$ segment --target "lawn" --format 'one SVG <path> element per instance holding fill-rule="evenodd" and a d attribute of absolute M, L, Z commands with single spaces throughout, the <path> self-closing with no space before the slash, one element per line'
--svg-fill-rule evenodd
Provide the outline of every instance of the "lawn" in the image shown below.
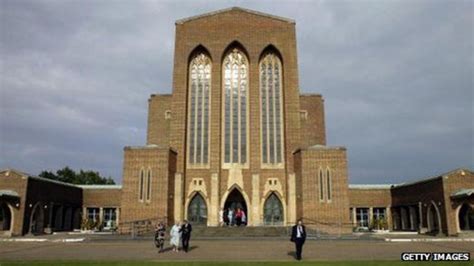
<path fill-rule="evenodd" d="M 54 265 L 75 266 L 133 266 L 137 265 L 152 266 L 209 266 L 228 266 L 232 265 L 241 266 L 252 266 L 256 265 L 275 266 L 288 266 L 292 265 L 311 266 L 371 266 L 390 266 L 435 265 L 473 265 L 473 262 L 413 262 L 391 261 L 358 261 L 350 262 L 352 261 L 340 262 L 319 261 L 269 262 L 247 262 L 243 261 L 235 262 L 183 262 L 169 261 L 155 262 L 133 261 L 110 262 L 88 261 L 79 261 L 57 262 L 47 261 L 49 262 L 33 262 L 29 261 L 27 262 L 0 262 L 0 266 L 20 266 L 24 265 L 33 266 L 56 266 Z"/>

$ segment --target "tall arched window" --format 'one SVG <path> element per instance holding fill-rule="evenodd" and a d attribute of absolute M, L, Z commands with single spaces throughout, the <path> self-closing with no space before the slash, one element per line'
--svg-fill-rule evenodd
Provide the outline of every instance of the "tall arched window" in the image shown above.
<path fill-rule="evenodd" d="M 151 184 L 152 180 L 151 169 L 148 169 L 147 176 L 147 181 L 146 185 L 147 189 L 146 200 L 149 201 L 150 201 L 151 197 Z"/>
<path fill-rule="evenodd" d="M 209 118 L 210 114 L 209 110 L 210 100 L 211 72 L 211 58 L 204 53 L 198 53 L 190 60 L 189 71 L 189 111 L 188 150 L 188 160 L 189 164 L 208 164 L 209 150 Z"/>
<path fill-rule="evenodd" d="M 246 56 L 241 50 L 234 48 L 229 51 L 224 58 L 223 65 L 224 115 L 223 123 L 224 137 L 224 164 L 246 164 L 247 160 L 248 138 L 247 134 L 248 122 L 248 109 L 247 105 L 248 93 L 248 61 Z"/>
<path fill-rule="evenodd" d="M 263 56 L 260 62 L 260 86 L 261 108 L 261 128 L 262 150 L 262 160 L 263 164 L 278 164 L 282 163 L 283 157 L 283 145 L 282 136 L 283 132 L 282 87 L 282 65 L 279 56 L 274 53 L 270 52 Z"/>
<path fill-rule="evenodd" d="M 143 201 L 144 197 L 144 171 L 145 170 L 141 169 L 139 175 L 139 200 L 142 201 Z"/>
<path fill-rule="evenodd" d="M 323 173 L 322 169 L 319 169 L 319 191 L 320 201 L 323 201 L 324 199 L 324 190 L 323 177 Z"/>
<path fill-rule="evenodd" d="M 326 175 L 327 195 L 327 200 L 330 201 L 331 201 L 332 197 L 332 180 L 331 173 L 328 167 L 326 171 Z"/>

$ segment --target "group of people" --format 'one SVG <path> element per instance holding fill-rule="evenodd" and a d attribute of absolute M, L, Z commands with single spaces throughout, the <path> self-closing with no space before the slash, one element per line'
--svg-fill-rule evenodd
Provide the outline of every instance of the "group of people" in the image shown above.
<path fill-rule="evenodd" d="M 170 244 L 174 252 L 179 252 L 180 245 L 184 251 L 184 252 L 188 252 L 189 248 L 189 242 L 191 237 L 192 227 L 190 223 L 186 219 L 182 222 L 177 222 L 171 227 L 170 234 Z M 164 252 L 164 245 L 166 234 L 166 226 L 161 222 L 155 226 L 155 244 L 158 249 L 159 247 L 159 253 Z"/>
<path fill-rule="evenodd" d="M 170 243 L 174 252 L 179 252 L 180 243 L 185 252 L 188 252 L 192 228 L 191 224 L 186 219 L 182 222 L 176 222 L 172 227 L 170 231 Z M 302 249 L 306 239 L 306 230 L 300 218 L 294 226 L 293 225 L 290 241 L 295 243 L 296 255 L 297 260 L 302 260 Z M 225 219 L 224 209 L 221 209 L 220 214 L 221 224 L 233 225 L 233 221 L 235 221 L 235 225 L 239 226 L 246 222 L 245 213 L 241 208 L 237 208 L 235 212 L 229 208 L 227 215 L 227 222 Z M 155 244 L 158 249 L 159 247 L 159 253 L 163 252 L 166 233 L 166 229 L 164 224 L 160 222 L 155 228 Z"/>
<path fill-rule="evenodd" d="M 219 220 L 220 226 L 239 226 L 244 225 L 244 227 L 247 223 L 247 217 L 245 212 L 241 207 L 240 209 L 239 207 L 235 209 L 231 208 L 226 209 L 222 208 L 219 212 Z"/>

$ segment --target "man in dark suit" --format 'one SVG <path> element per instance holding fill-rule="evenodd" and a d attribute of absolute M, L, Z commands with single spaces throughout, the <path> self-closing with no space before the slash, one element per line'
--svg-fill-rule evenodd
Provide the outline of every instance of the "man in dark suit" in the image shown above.
<path fill-rule="evenodd" d="M 183 250 L 186 252 L 188 252 L 189 245 L 189 241 L 191 236 L 192 227 L 190 223 L 186 220 L 184 220 L 180 231 L 182 234 L 182 242 Z"/>
<path fill-rule="evenodd" d="M 296 224 L 292 229 L 291 241 L 295 243 L 296 249 L 296 258 L 297 260 L 301 260 L 302 248 L 304 243 L 306 239 L 306 231 L 301 219 L 299 219 Z"/>

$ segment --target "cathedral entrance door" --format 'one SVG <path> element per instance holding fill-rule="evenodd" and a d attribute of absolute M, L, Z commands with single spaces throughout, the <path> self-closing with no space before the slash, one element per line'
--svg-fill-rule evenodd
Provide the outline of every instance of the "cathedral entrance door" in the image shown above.
<path fill-rule="evenodd" d="M 248 220 L 248 217 L 247 206 L 244 198 L 241 193 L 238 189 L 234 188 L 229 194 L 224 205 L 225 215 L 227 215 L 229 210 L 231 208 L 235 215 L 236 210 L 240 208 L 240 209 L 244 211 L 246 218 L 244 222 L 245 225 Z"/>
<path fill-rule="evenodd" d="M 203 225 L 207 224 L 207 207 L 205 201 L 202 196 L 198 193 L 196 193 L 196 194 L 191 201 L 188 207 L 188 221 L 194 224 L 203 224 Z"/>

